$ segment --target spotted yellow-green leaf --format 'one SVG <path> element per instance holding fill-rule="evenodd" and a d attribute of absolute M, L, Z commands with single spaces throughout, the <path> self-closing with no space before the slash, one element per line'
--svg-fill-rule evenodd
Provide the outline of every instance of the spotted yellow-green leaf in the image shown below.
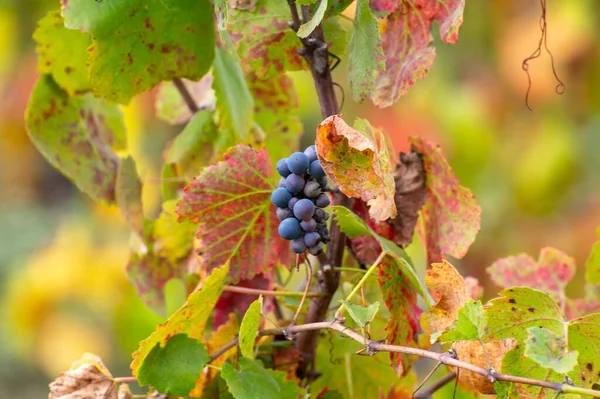
<path fill-rule="evenodd" d="M 559 335 L 547 329 L 538 327 L 528 327 L 528 338 L 526 339 L 525 356 L 533 360 L 544 368 L 551 369 L 559 373 L 565 374 L 572 370 L 577 364 L 578 351 L 567 351 L 567 345 L 564 334 Z"/>
<path fill-rule="evenodd" d="M 393 165 L 384 132 L 372 128 L 367 120 L 357 119 L 353 128 L 346 124 L 344 120 L 338 115 L 333 115 L 325 119 L 319 126 L 317 130 L 316 145 L 317 153 L 322 166 L 329 178 L 348 196 L 363 199 L 369 206 L 369 216 L 376 221 L 382 221 L 396 216 L 397 212 L 394 200 L 395 186 L 393 175 Z"/>
<path fill-rule="evenodd" d="M 210 359 L 208 352 L 202 343 L 183 334 L 176 334 L 167 341 L 163 348 L 158 342 L 147 355 L 138 370 L 137 379 L 141 386 L 151 386 L 163 394 L 178 396 L 187 396 L 193 388 L 203 369 Z"/>
<path fill-rule="evenodd" d="M 373 303 L 367 306 L 362 306 L 358 305 L 346 300 L 342 300 L 341 302 L 347 310 L 352 319 L 361 327 L 363 328 L 372 321 L 375 316 L 379 310 L 380 303 L 378 302 Z"/>
<path fill-rule="evenodd" d="M 300 38 L 305 38 L 309 36 L 321 22 L 327 9 L 328 0 L 319 0 L 319 4 L 318 7 L 312 15 L 311 19 L 299 27 L 297 34 Z"/>
<path fill-rule="evenodd" d="M 254 359 L 255 357 L 254 349 L 256 336 L 260 326 L 262 314 L 263 299 L 261 295 L 257 300 L 252 303 L 245 314 L 240 327 L 239 336 L 239 341 L 240 351 L 243 356 L 249 359 Z"/>
<path fill-rule="evenodd" d="M 134 376 L 138 375 L 140 367 L 153 348 L 158 344 L 163 348 L 175 334 L 185 334 L 190 338 L 198 340 L 203 339 L 205 326 L 218 299 L 223 289 L 229 266 L 228 264 L 224 264 L 223 267 L 215 268 L 208 278 L 202 282 L 201 288 L 190 295 L 186 303 L 177 311 L 163 324 L 159 325 L 153 333 L 146 339 L 140 342 L 139 348 L 133 355 L 133 361 L 131 365 Z"/>
<path fill-rule="evenodd" d="M 57 84 L 71 95 L 84 93 L 90 88 L 88 76 L 87 61 L 88 56 L 87 49 L 92 43 L 90 35 L 83 32 L 68 29 L 64 26 L 64 22 L 59 9 L 50 12 L 40 20 L 32 38 L 37 42 L 36 50 L 38 57 L 38 70 L 42 73 L 51 74 Z"/>
<path fill-rule="evenodd" d="M 589 257 L 586 262 L 586 281 L 591 284 L 600 284 L 600 229 L 598 229 L 597 234 L 599 239 L 594 245 L 591 252 Z"/>
<path fill-rule="evenodd" d="M 127 103 L 133 96 L 150 89 L 162 81 L 177 78 L 199 79 L 209 70 L 214 56 L 215 38 L 212 5 L 209 0 L 124 0 L 117 2 L 108 1 L 62 0 L 62 14 L 65 19 L 65 26 L 72 29 L 79 29 L 92 34 L 93 40 L 89 57 L 89 73 L 92 90 L 96 96 L 109 99 L 121 103 Z"/>
<path fill-rule="evenodd" d="M 458 311 L 458 317 L 446 330 L 439 338 L 439 342 L 444 342 L 468 340 L 479 340 L 483 337 L 485 326 L 483 316 L 483 306 L 481 301 L 473 301 L 471 300 L 463 305 Z"/>
<path fill-rule="evenodd" d="M 385 72 L 385 58 L 382 48 L 382 42 L 377 19 L 373 14 L 369 6 L 369 0 L 357 0 L 354 28 L 348 47 L 348 79 L 351 92 L 355 101 L 362 102 L 375 87 L 376 74 Z"/>
<path fill-rule="evenodd" d="M 229 390 L 235 399 L 299 399 L 303 397 L 303 390 L 297 385 L 295 381 L 287 380 L 284 372 L 265 369 L 263 365 L 258 361 L 248 359 L 240 357 L 237 370 L 229 361 L 222 368 L 221 375 L 227 383 Z"/>
<path fill-rule="evenodd" d="M 246 146 L 239 145 L 230 149 L 224 156 L 224 160 L 216 164 L 203 169 L 196 179 L 186 189 L 177 209 L 180 220 L 186 220 L 199 225 L 196 236 L 200 242 L 198 246 L 202 269 L 208 272 L 224 263 L 230 263 L 230 275 L 234 283 L 242 279 L 249 279 L 261 272 L 270 272 L 277 263 L 287 265 L 291 262 L 289 243 L 278 236 L 277 229 L 279 223 L 270 200 L 271 193 L 274 188 L 270 179 L 273 173 L 270 159 L 266 150 L 258 151 Z"/>
<path fill-rule="evenodd" d="M 183 99 L 181 94 L 175 85 L 172 81 L 167 81 L 160 84 L 157 91 L 155 103 L 156 114 L 158 118 L 168 123 L 175 125 L 182 124 L 188 122 L 192 116 L 192 112 L 189 107 Z M 181 81 L 189 93 L 200 110 L 215 110 L 215 91 L 212 89 L 213 81 L 213 75 L 209 72 L 198 81 L 193 81 L 186 79 L 181 79 Z"/>
<path fill-rule="evenodd" d="M 427 252 L 428 263 L 440 262 L 443 254 L 448 254 L 456 258 L 464 257 L 480 228 L 481 209 L 474 196 L 468 188 L 461 186 L 444 156 L 439 146 L 424 138 L 418 137 L 410 137 L 412 149 L 422 155 L 427 178 L 426 182 L 428 197 L 422 209 L 421 232 L 425 237 Z"/>
<path fill-rule="evenodd" d="M 142 202 L 142 184 L 136 169 L 136 164 L 133 157 L 129 156 L 121 160 L 117 173 L 115 193 L 116 197 L 116 201 L 122 214 L 125 218 L 133 230 L 137 233 L 140 238 L 144 238 L 146 221 L 145 221 Z"/>
<path fill-rule="evenodd" d="M 214 10 L 217 28 L 220 30 L 223 30 L 227 29 L 228 19 L 229 19 L 228 12 L 228 0 L 214 0 Z"/>
<path fill-rule="evenodd" d="M 30 97 L 25 117 L 28 134 L 35 145 L 45 158 L 57 169 L 76 184 L 80 190 L 96 200 L 111 203 L 115 202 L 115 187 L 119 158 L 113 150 L 125 146 L 125 129 L 121 110 L 115 105 L 88 95 L 71 97 L 59 87 L 50 75 L 44 75 L 38 81 Z"/>

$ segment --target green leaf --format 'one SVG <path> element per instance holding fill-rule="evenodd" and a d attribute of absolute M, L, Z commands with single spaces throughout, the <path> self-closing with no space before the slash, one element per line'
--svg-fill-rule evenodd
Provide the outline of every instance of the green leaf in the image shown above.
<path fill-rule="evenodd" d="M 142 240 L 145 236 L 145 221 L 142 202 L 142 184 L 136 169 L 136 164 L 133 157 L 129 156 L 121 160 L 118 170 L 116 180 L 116 186 L 115 191 L 117 204 L 120 209 L 122 214 L 132 228 Z"/>
<path fill-rule="evenodd" d="M 227 0 L 214 0 L 214 11 L 216 20 L 217 28 L 220 30 L 226 30 L 229 18 L 228 13 L 228 7 Z"/>
<path fill-rule="evenodd" d="M 305 38 L 309 36 L 321 22 L 327 8 L 327 0 L 320 0 L 320 4 L 314 13 L 309 21 L 301 25 L 298 30 L 297 35 L 301 38 Z"/>
<path fill-rule="evenodd" d="M 568 349 L 577 351 L 579 354 L 577 361 L 579 366 L 568 374 L 576 385 L 591 388 L 594 383 L 600 383 L 600 356 L 598 356 L 598 351 L 600 347 L 600 313 L 597 313 L 572 320 L 569 324 L 568 329 Z"/>
<path fill-rule="evenodd" d="M 121 110 L 115 105 L 95 98 L 90 95 L 71 97 L 57 85 L 50 75 L 44 75 L 38 81 L 31 95 L 26 112 L 26 125 L 30 138 L 41 153 L 51 164 L 77 185 L 80 190 L 86 193 L 96 200 L 113 203 L 115 199 L 115 185 L 119 159 L 113 149 L 122 149 L 125 145 L 125 129 Z"/>
<path fill-rule="evenodd" d="M 243 356 L 249 359 L 255 359 L 254 349 L 256 336 L 259 328 L 262 317 L 263 298 L 261 296 L 251 304 L 245 314 L 240 327 L 239 336 L 239 342 L 240 350 Z"/>
<path fill-rule="evenodd" d="M 464 340 L 480 340 L 484 334 L 483 306 L 481 301 L 472 301 L 472 300 L 461 307 L 458 312 L 458 319 L 450 325 L 444 333 L 440 337 L 440 342 L 446 342 Z"/>
<path fill-rule="evenodd" d="M 172 81 L 168 81 L 160 84 L 156 96 L 155 104 L 156 114 L 158 118 L 172 125 L 178 125 L 188 122 L 193 115 L 188 105 L 183 99 L 181 94 Z M 215 94 L 212 88 L 213 82 L 213 75 L 209 72 L 198 81 L 192 81 L 185 79 L 181 79 L 181 81 L 194 100 L 199 109 L 204 110 L 215 110 Z"/>
<path fill-rule="evenodd" d="M 265 369 L 260 362 L 251 360 L 244 358 L 239 358 L 239 368 L 237 371 L 228 361 L 222 368 L 221 375 L 226 381 L 230 391 L 235 399 L 297 399 L 303 395 L 303 390 L 292 381 L 285 379 L 287 373 Z"/>
<path fill-rule="evenodd" d="M 38 55 L 38 70 L 44 74 L 51 74 L 56 83 L 71 95 L 83 93 L 89 89 L 87 62 L 88 55 L 87 49 L 92 43 L 91 35 L 65 28 L 63 20 L 58 9 L 50 12 L 40 20 L 32 38 L 37 42 L 36 51 Z"/>
<path fill-rule="evenodd" d="M 210 0 L 122 0 L 117 3 L 106 1 L 91 3 L 87 0 L 71 0 L 63 3 L 62 9 L 66 27 L 73 29 L 79 29 L 91 33 L 94 39 L 90 48 L 89 63 L 90 83 L 95 94 L 99 97 L 107 98 L 120 103 L 127 103 L 133 96 L 150 89 L 162 81 L 179 77 L 198 81 L 209 69 L 214 56 L 215 38 L 212 7 Z"/>
<path fill-rule="evenodd" d="M 353 33 L 350 40 L 348 58 L 348 79 L 351 92 L 355 101 L 360 102 L 367 98 L 370 92 L 374 89 L 375 85 L 376 74 L 385 72 L 385 57 L 383 53 L 381 36 L 379 30 L 379 24 L 377 19 L 373 14 L 369 6 L 369 0 L 358 0 L 357 2 Z"/>
<path fill-rule="evenodd" d="M 597 234 L 599 239 L 593 246 L 589 257 L 586 262 L 586 281 L 591 284 L 600 284 L 600 229 L 598 229 Z"/>
<path fill-rule="evenodd" d="M 177 396 L 187 396 L 193 388 L 203 369 L 210 359 L 209 355 L 204 345 L 194 339 L 188 337 L 184 334 L 176 334 L 169 339 L 164 347 L 157 343 L 146 357 L 140 367 L 137 375 L 137 379 L 141 386 L 151 386 L 157 389 L 160 393 Z"/>
<path fill-rule="evenodd" d="M 216 104 L 221 124 L 225 127 L 232 130 L 242 140 L 247 140 L 249 130 L 252 126 L 254 111 L 254 102 L 245 79 L 243 71 L 239 61 L 230 54 L 224 49 L 216 49 L 214 65 L 214 81 L 213 85 L 216 95 Z"/>
<path fill-rule="evenodd" d="M 199 340 L 203 338 L 205 326 L 222 291 L 228 271 L 229 265 L 225 264 L 223 267 L 214 269 L 210 276 L 202 283 L 201 289 L 194 292 L 189 296 L 187 302 L 164 323 L 158 326 L 154 332 L 146 339 L 140 342 L 139 348 L 133 355 L 133 361 L 131 367 L 133 374 L 137 377 L 140 367 L 148 355 L 158 342 L 163 347 L 175 334 L 185 334 L 190 338 Z"/>
<path fill-rule="evenodd" d="M 577 364 L 578 351 L 568 351 L 565 339 L 564 334 L 560 335 L 556 334 L 549 330 L 539 327 L 531 327 L 527 329 L 529 334 L 526 341 L 525 356 L 533 360 L 543 367 L 555 370 L 557 372 L 564 374 L 572 370 Z"/>
<path fill-rule="evenodd" d="M 358 305 L 346 300 L 341 300 L 342 304 L 343 304 L 354 321 L 362 328 L 363 328 L 373 320 L 379 309 L 380 303 L 376 302 L 365 307 Z"/>

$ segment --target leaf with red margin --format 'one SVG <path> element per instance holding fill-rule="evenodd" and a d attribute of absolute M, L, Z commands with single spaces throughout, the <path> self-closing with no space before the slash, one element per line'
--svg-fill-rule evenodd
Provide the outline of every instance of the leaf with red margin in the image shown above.
<path fill-rule="evenodd" d="M 176 209 L 179 219 L 199 224 L 196 236 L 199 241 L 199 254 L 201 267 L 206 273 L 225 263 L 230 263 L 230 276 L 235 283 L 243 279 L 249 279 L 261 272 L 269 273 L 277 263 L 287 265 L 291 260 L 289 243 L 277 235 L 278 220 L 269 196 L 274 188 L 270 180 L 272 173 L 272 166 L 266 149 L 259 151 L 243 145 L 239 145 L 228 150 L 221 162 L 203 169 L 199 176 L 184 190 L 184 194 Z"/>
<path fill-rule="evenodd" d="M 258 299 L 259 295 L 251 295 L 225 291 L 227 292 L 223 292 L 216 305 L 212 315 L 214 327 L 220 326 L 227 321 L 231 313 L 237 314 L 241 317 L 245 314 L 251 303 Z M 272 275 L 259 274 L 250 279 L 240 281 L 233 286 L 238 287 L 266 290 L 272 290 Z M 273 308 L 273 297 L 264 297 L 263 308 L 265 315 Z"/>
<path fill-rule="evenodd" d="M 386 72 L 378 74 L 375 89 L 371 94 L 372 101 L 378 107 L 386 107 L 391 105 L 407 92 L 408 88 L 415 84 L 416 80 L 424 77 L 432 65 L 436 55 L 435 48 L 431 45 L 433 38 L 431 33 L 433 22 L 437 22 L 440 28 L 440 38 L 447 43 L 455 43 L 458 39 L 458 29 L 462 23 L 464 6 L 464 0 L 415 0 L 402 2 L 402 7 L 389 14 L 383 22 L 382 29 L 383 49 L 386 56 Z M 371 4 L 375 12 L 391 10 L 395 8 L 384 1 L 378 1 Z"/>
<path fill-rule="evenodd" d="M 439 146 L 424 138 L 411 136 L 410 140 L 413 150 L 422 154 L 427 178 L 427 187 L 428 197 L 422 210 L 421 234 L 425 236 L 428 264 L 441 261 L 443 254 L 448 254 L 456 258 L 462 258 L 474 240 L 480 228 L 481 210 L 474 196 L 469 189 L 460 185 L 458 180 L 443 155 Z"/>
<path fill-rule="evenodd" d="M 546 247 L 541 249 L 538 260 L 534 260 L 531 256 L 523 253 L 513 256 L 502 258 L 497 260 L 490 266 L 486 270 L 494 283 L 503 288 L 509 288 L 513 286 L 525 286 L 545 292 L 555 301 L 559 303 L 565 300 L 565 289 L 567 285 L 573 277 L 576 271 L 575 260 L 560 250 L 550 247 Z"/>

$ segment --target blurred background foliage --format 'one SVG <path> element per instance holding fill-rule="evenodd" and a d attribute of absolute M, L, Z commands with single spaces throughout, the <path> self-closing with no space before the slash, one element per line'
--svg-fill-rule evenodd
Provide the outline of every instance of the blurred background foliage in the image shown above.
<path fill-rule="evenodd" d="M 482 229 L 466 257 L 455 263 L 464 274 L 480 278 L 488 298 L 499 290 L 488 281 L 485 270 L 496 258 L 525 251 L 536 258 L 541 246 L 551 245 L 575 257 L 580 271 L 568 290 L 575 298 L 582 289 L 583 266 L 600 225 L 600 42 L 596 27 L 600 25 L 600 7 L 596 0 L 548 1 L 548 43 L 554 55 L 557 71 L 567 88 L 562 97 L 554 94 L 556 83 L 547 53 L 530 63 L 532 85 L 530 99 L 534 112 L 526 108 L 527 75 L 521 69 L 522 60 L 535 50 L 539 39 L 539 3 L 514 0 L 468 1 L 457 45 L 438 44 L 435 66 L 393 108 L 377 109 L 367 104 L 353 104 L 347 89 L 343 112 L 347 121 L 362 116 L 389 133 L 398 151 L 407 150 L 407 135 L 423 135 L 439 143 L 463 185 L 472 189 L 483 209 Z M 123 272 L 129 249 L 129 232 L 117 209 L 95 204 L 61 176 L 37 152 L 26 135 L 23 118 L 28 97 L 38 75 L 32 33 L 39 18 L 58 6 L 58 0 L 0 0 L 0 360 L 0 384 L 3 397 L 36 398 L 47 396 L 47 383 L 87 350 L 100 356 L 116 376 L 129 375 L 130 354 L 162 319 L 146 308 L 136 297 Z M 145 183 L 146 209 L 151 213 L 157 209 L 162 147 L 181 130 L 155 119 L 153 92 L 134 99 L 125 109 L 130 151 L 137 160 Z M 309 73 L 292 73 L 296 80 L 304 125 L 303 148 L 313 139 L 320 115 Z M 419 241 L 410 248 L 416 264 L 425 267 Z M 334 73 L 335 80 L 345 86 L 344 62 Z M 169 298 L 172 310 L 181 302 L 180 294 Z"/>

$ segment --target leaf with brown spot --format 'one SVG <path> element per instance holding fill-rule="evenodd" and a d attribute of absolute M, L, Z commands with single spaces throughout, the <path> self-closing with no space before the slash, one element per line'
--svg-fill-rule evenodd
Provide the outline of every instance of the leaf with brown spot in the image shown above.
<path fill-rule="evenodd" d="M 198 246 L 202 269 L 208 272 L 224 263 L 230 263 L 230 275 L 234 283 L 242 279 L 249 279 L 260 272 L 269 273 L 277 263 L 288 265 L 291 260 L 288 242 L 278 236 L 277 227 L 279 223 L 270 200 L 270 194 L 274 188 L 270 180 L 272 173 L 271 161 L 266 150 L 258 151 L 246 146 L 239 145 L 230 149 L 224 156 L 224 160 L 203 170 L 200 174 L 185 190 L 176 210 L 181 220 L 186 220 L 199 225 L 196 236 L 200 242 Z"/>
<path fill-rule="evenodd" d="M 69 371 L 61 372 L 59 377 L 50 384 L 50 391 L 48 399 L 117 399 L 117 386 L 112 376 L 99 357 L 89 353 L 85 353 L 82 358 L 73 363 Z"/>
<path fill-rule="evenodd" d="M 142 185 L 141 180 L 137 173 L 135 160 L 130 156 L 121 160 L 117 173 L 115 193 L 117 203 L 122 214 L 132 228 L 142 240 L 145 236 L 145 229 L 146 221 L 144 217 L 142 198 Z"/>
<path fill-rule="evenodd" d="M 447 43 L 455 43 L 458 39 L 458 29 L 462 23 L 464 4 L 464 0 L 415 0 L 408 2 L 397 2 L 391 9 L 383 4 L 388 1 L 372 1 L 371 8 L 377 13 L 381 11 L 394 11 L 384 19 L 381 25 L 383 44 L 383 51 L 386 57 L 386 66 L 384 71 L 378 72 L 375 87 L 370 96 L 374 104 L 378 107 L 387 107 L 396 102 L 417 80 L 425 77 L 435 58 L 435 48 L 431 45 L 433 41 L 432 30 L 433 22 L 437 22 L 442 40 Z M 401 7 L 396 6 L 401 3 Z"/>
<path fill-rule="evenodd" d="M 422 211 L 421 233 L 425 238 L 428 263 L 439 262 L 444 254 L 448 254 L 456 258 L 462 258 L 468 250 L 480 228 L 481 209 L 472 193 L 468 188 L 461 186 L 438 146 L 421 137 L 410 137 L 412 149 L 422 155 L 425 170 L 427 177 L 427 191 L 428 197 Z"/>
<path fill-rule="evenodd" d="M 396 216 L 397 212 L 394 200 L 395 189 L 390 152 L 387 139 L 382 131 L 373 129 L 367 121 L 362 119 L 357 119 L 353 128 L 346 124 L 344 120 L 338 115 L 332 115 L 324 120 L 317 129 L 316 146 L 318 156 L 322 166 L 328 176 L 340 189 L 343 193 L 350 197 L 360 198 L 368 203 L 370 217 L 376 221 L 382 221 Z"/>
<path fill-rule="evenodd" d="M 115 187 L 119 158 L 113 150 L 125 147 L 125 129 L 121 110 L 115 105 L 95 98 L 88 94 L 83 96 L 71 97 L 59 87 L 50 75 L 44 75 L 38 81 L 29 100 L 25 118 L 28 134 L 35 145 L 45 158 L 57 169 L 76 184 L 80 190 L 96 200 L 111 203 L 115 202 Z"/>
<path fill-rule="evenodd" d="M 183 99 L 179 91 L 171 81 L 160 83 L 156 96 L 155 103 L 156 114 L 158 118 L 168 123 L 175 125 L 182 124 L 190 120 L 192 113 L 188 106 Z M 213 81 L 213 77 L 212 73 L 207 73 L 198 81 L 193 81 L 186 79 L 180 79 L 194 100 L 199 109 L 204 110 L 214 110 L 216 98 L 212 87 Z"/>
<path fill-rule="evenodd" d="M 514 286 L 526 286 L 546 292 L 552 298 L 559 303 L 565 301 L 565 288 L 573 277 L 576 270 L 575 260 L 561 251 L 551 247 L 546 247 L 541 249 L 538 260 L 537 261 L 527 254 L 522 253 L 515 256 L 511 256 L 496 260 L 493 264 L 486 269 L 486 270 L 493 282 L 503 288 L 508 288 Z"/>

